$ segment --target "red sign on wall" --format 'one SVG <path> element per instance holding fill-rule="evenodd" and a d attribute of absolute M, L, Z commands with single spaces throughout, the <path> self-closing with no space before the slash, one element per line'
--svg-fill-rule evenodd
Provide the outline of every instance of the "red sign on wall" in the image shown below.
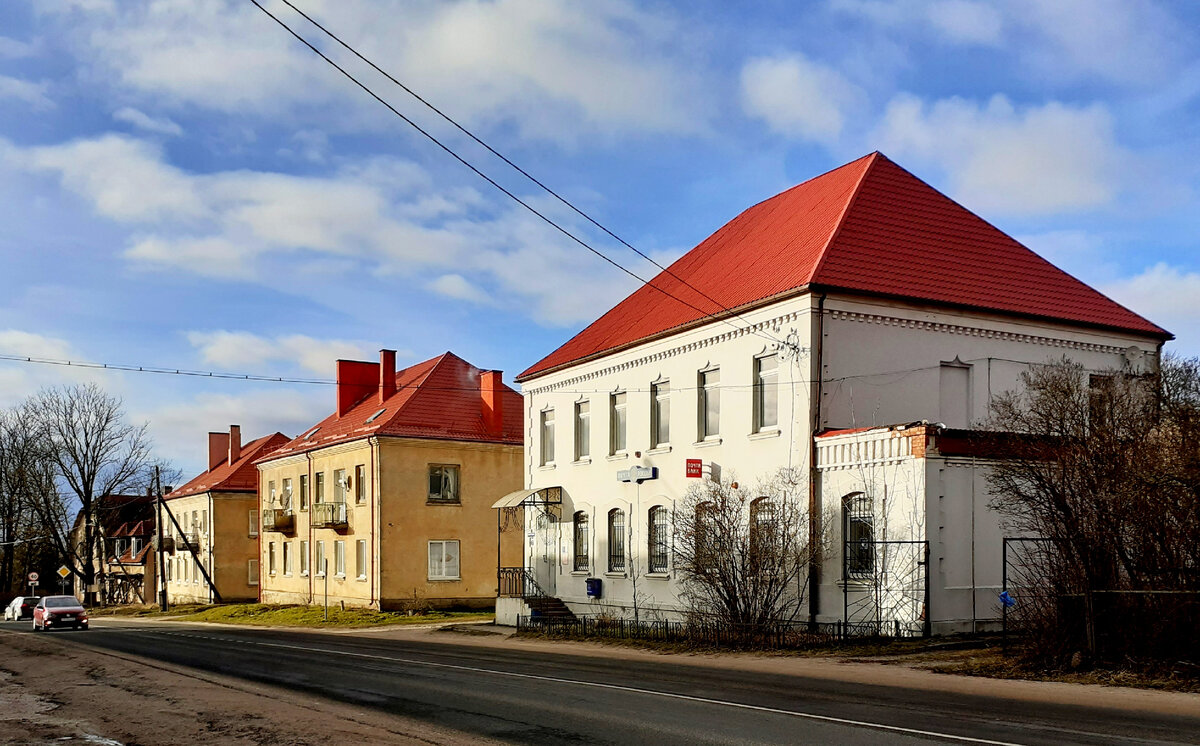
<path fill-rule="evenodd" d="M 703 474 L 703 463 L 702 459 L 690 459 L 686 459 L 686 478 L 702 478 Z"/>

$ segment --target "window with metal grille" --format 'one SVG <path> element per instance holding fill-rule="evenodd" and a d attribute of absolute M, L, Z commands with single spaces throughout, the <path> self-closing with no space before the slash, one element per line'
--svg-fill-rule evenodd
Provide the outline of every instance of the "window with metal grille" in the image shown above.
<path fill-rule="evenodd" d="M 608 571 L 613 572 L 623 572 L 626 568 L 626 516 L 624 511 L 618 508 L 614 508 L 608 512 Z"/>
<path fill-rule="evenodd" d="M 667 509 L 662 506 L 653 506 L 648 512 L 649 539 L 648 543 L 649 555 L 648 572 L 653 573 L 665 573 L 668 569 L 668 549 L 669 543 Z"/>
<path fill-rule="evenodd" d="M 777 505 L 767 497 L 760 497 L 752 502 L 750 508 L 751 523 L 750 542 L 750 554 L 752 561 L 758 562 L 766 560 L 774 552 L 779 550 L 777 539 Z"/>
<path fill-rule="evenodd" d="M 863 493 L 854 493 L 843 498 L 845 554 L 845 570 L 847 578 L 870 578 L 875 572 L 874 519 L 871 499 Z"/>
<path fill-rule="evenodd" d="M 573 519 L 574 553 L 573 571 L 585 572 L 589 570 L 588 522 L 588 517 L 583 511 L 575 512 Z"/>

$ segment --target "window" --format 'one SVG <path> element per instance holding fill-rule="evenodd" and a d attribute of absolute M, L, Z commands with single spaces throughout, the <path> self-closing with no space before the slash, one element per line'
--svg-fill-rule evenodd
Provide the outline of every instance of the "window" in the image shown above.
<path fill-rule="evenodd" d="M 255 586 L 259 585 L 259 560 L 255 559 L 248 559 L 248 575 L 247 579 L 248 585 Z"/>
<path fill-rule="evenodd" d="M 325 477 L 324 472 L 317 472 L 315 475 L 315 484 L 314 503 L 323 503 L 325 498 Z"/>
<path fill-rule="evenodd" d="M 459 540 L 440 540 L 428 542 L 428 556 L 429 560 L 428 573 L 428 580 L 460 580 Z"/>
<path fill-rule="evenodd" d="M 870 578 L 875 570 L 874 519 L 871 499 L 862 493 L 856 493 L 843 498 L 845 553 L 845 573 L 847 578 Z"/>
<path fill-rule="evenodd" d="M 274 480 L 270 480 L 268 483 L 268 505 L 273 508 L 277 506 L 277 497 L 276 484 Z"/>
<path fill-rule="evenodd" d="M 649 558 L 648 573 L 666 573 L 668 569 L 668 551 L 669 541 L 668 536 L 667 509 L 663 506 L 655 506 L 649 509 L 648 518 L 649 533 L 648 542 Z"/>
<path fill-rule="evenodd" d="M 339 577 L 344 577 L 346 573 L 345 548 L 345 540 L 337 540 L 335 543 L 335 575 Z"/>
<path fill-rule="evenodd" d="M 610 394 L 610 454 L 616 454 L 625 453 L 627 446 L 627 415 L 626 410 L 627 396 L 625 392 Z"/>
<path fill-rule="evenodd" d="M 459 467 L 455 465 L 444 465 L 430 464 L 429 469 L 429 479 L 428 500 L 432 502 L 458 503 L 460 499 L 459 490 Z"/>
<path fill-rule="evenodd" d="M 321 577 L 325 576 L 327 568 L 327 562 L 325 554 L 325 541 L 317 541 L 316 545 L 315 564 L 315 572 L 316 576 Z"/>
<path fill-rule="evenodd" d="M 299 567 L 301 576 L 307 576 L 309 573 L 309 558 L 308 554 L 309 548 L 308 540 L 301 540 L 299 543 Z"/>
<path fill-rule="evenodd" d="M 248 511 L 248 533 L 249 537 L 257 537 L 259 533 L 259 511 L 256 509 L 252 509 Z"/>
<path fill-rule="evenodd" d="M 699 408 L 700 440 L 719 436 L 720 406 L 720 373 L 719 368 L 699 373 Z"/>
<path fill-rule="evenodd" d="M 276 545 L 273 541 L 268 543 L 268 571 L 270 575 L 276 575 Z"/>
<path fill-rule="evenodd" d="M 718 536 L 715 524 L 715 504 L 711 502 L 705 502 L 696 506 L 694 521 L 694 562 L 697 570 L 706 570 L 712 567 L 714 563 L 715 553 L 718 542 Z"/>
<path fill-rule="evenodd" d="M 590 402 L 583 401 L 575 403 L 575 460 L 581 460 L 590 456 Z"/>
<path fill-rule="evenodd" d="M 778 427 L 778 355 L 770 355 L 754 359 L 754 426 L 757 431 Z"/>
<path fill-rule="evenodd" d="M 286 577 L 292 575 L 292 555 L 290 549 L 291 541 L 282 541 L 282 556 L 283 572 Z"/>
<path fill-rule="evenodd" d="M 608 512 L 608 571 L 613 572 L 624 572 L 626 567 L 626 551 L 625 547 L 626 531 L 626 519 L 625 512 L 617 507 Z"/>
<path fill-rule="evenodd" d="M 540 433 L 541 437 L 540 448 L 540 461 L 541 465 L 551 465 L 554 461 L 554 409 L 549 409 L 540 412 Z"/>
<path fill-rule="evenodd" d="M 298 501 L 300 510 L 307 510 L 309 498 L 308 491 L 308 475 L 304 474 L 299 476 L 299 497 Z"/>
<path fill-rule="evenodd" d="M 580 511 L 574 514 L 573 523 L 574 547 L 574 555 L 573 570 L 585 572 L 589 570 L 588 521 L 588 517 L 584 512 Z"/>
<path fill-rule="evenodd" d="M 664 381 L 651 386 L 651 447 L 655 448 L 668 445 L 670 441 L 670 386 L 668 381 Z"/>
<path fill-rule="evenodd" d="M 365 502 L 366 498 L 366 466 L 361 464 L 355 466 L 354 487 L 355 501 L 360 504 Z"/>
<path fill-rule="evenodd" d="M 200 514 L 200 518 L 199 531 L 202 533 L 207 533 L 208 529 L 207 516 L 207 510 L 202 510 Z"/>
<path fill-rule="evenodd" d="M 346 492 L 347 486 L 346 473 L 345 469 L 336 469 L 333 474 L 333 503 L 345 503 L 346 499 Z"/>
<path fill-rule="evenodd" d="M 280 507 L 285 510 L 290 510 L 292 506 L 292 486 L 293 482 L 291 478 L 286 478 L 282 480 L 282 492 L 281 496 Z"/>
<path fill-rule="evenodd" d="M 759 497 L 752 502 L 750 508 L 750 555 L 752 563 L 766 560 L 781 549 L 777 528 L 778 522 L 777 505 L 767 497 Z"/>
<path fill-rule="evenodd" d="M 365 540 L 356 540 L 356 569 L 357 579 L 364 580 L 367 578 L 367 544 Z"/>

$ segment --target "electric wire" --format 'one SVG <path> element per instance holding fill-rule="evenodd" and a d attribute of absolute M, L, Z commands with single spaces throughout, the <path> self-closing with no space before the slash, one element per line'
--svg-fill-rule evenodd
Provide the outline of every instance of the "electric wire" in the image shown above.
<path fill-rule="evenodd" d="M 427 139 L 468 169 L 541 220 L 574 242 L 649 288 L 677 301 L 710 319 L 721 321 L 740 331 L 746 331 L 725 317 L 709 312 L 677 296 L 647 280 L 597 249 L 500 184 L 397 109 L 378 94 L 263 6 L 258 0 L 248 0 L 296 39 L 331 66 Z M 775 343 L 780 341 L 751 328 L 750 332 Z"/>
<path fill-rule="evenodd" d="M 281 1 L 330 38 L 469 138 L 509 166 L 552 197 L 613 239 L 716 306 L 752 326 L 745 318 L 673 272 L 614 232 L 482 139 L 352 46 L 289 0 Z M 775 339 L 783 345 L 784 340 Z"/>

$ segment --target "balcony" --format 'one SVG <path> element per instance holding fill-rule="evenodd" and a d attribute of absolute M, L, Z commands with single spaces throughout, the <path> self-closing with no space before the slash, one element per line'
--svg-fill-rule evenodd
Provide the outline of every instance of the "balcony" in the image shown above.
<path fill-rule="evenodd" d="M 346 528 L 348 524 L 347 507 L 346 503 L 314 503 L 311 508 L 310 523 L 315 528 Z"/>
<path fill-rule="evenodd" d="M 187 550 L 194 552 L 198 551 L 200 536 L 199 532 L 194 531 L 182 532 L 180 544 L 184 545 L 180 547 L 180 549 Z"/>
<path fill-rule="evenodd" d="M 262 514 L 262 528 L 264 532 L 270 532 L 293 533 L 295 529 L 294 513 L 289 509 L 265 509 Z"/>

